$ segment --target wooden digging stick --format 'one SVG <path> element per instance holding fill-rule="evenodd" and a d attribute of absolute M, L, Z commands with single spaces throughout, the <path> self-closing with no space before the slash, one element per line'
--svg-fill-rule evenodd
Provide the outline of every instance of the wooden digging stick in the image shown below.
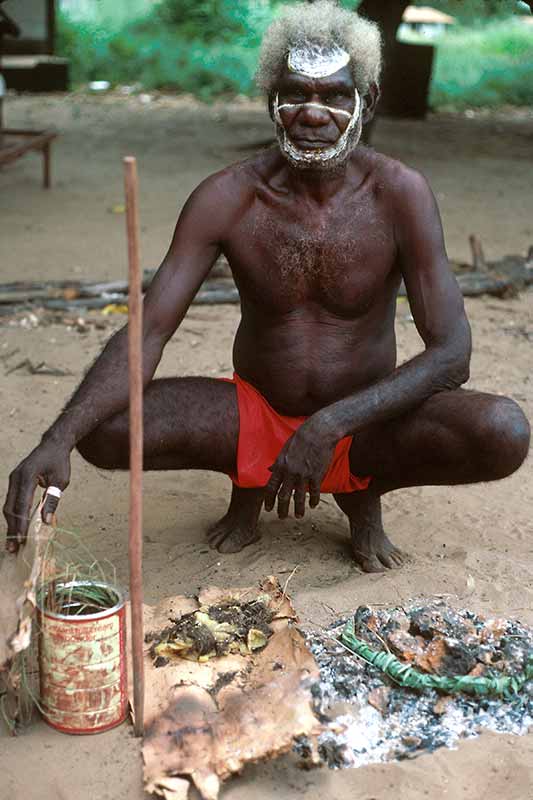
<path fill-rule="evenodd" d="M 136 736 L 142 736 L 144 729 L 143 592 L 142 577 L 142 491 L 143 447 L 143 391 L 142 368 L 142 280 L 139 255 L 138 188 L 136 158 L 124 157 L 125 181 L 126 217 L 129 269 L 129 307 L 128 340 L 130 478 L 129 537 L 130 596 L 131 612 L 134 715 L 134 730 Z"/>

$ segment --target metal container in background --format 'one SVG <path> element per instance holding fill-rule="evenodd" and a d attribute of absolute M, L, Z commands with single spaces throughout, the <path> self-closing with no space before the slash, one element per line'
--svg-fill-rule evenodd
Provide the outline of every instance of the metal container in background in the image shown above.
<path fill-rule="evenodd" d="M 116 596 L 118 602 L 111 608 L 88 614 L 64 614 L 50 611 L 41 603 L 39 609 L 39 627 L 40 704 L 45 722 L 63 732 L 73 734 L 91 734 L 105 731 L 122 723 L 127 715 L 126 636 L 125 603 L 122 593 L 113 586 L 101 582 L 73 581 L 60 584 L 61 588 L 95 585 L 107 589 Z"/>

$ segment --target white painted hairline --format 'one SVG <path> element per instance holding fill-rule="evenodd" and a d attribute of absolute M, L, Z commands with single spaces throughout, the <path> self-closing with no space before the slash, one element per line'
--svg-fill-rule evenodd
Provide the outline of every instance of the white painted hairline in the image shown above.
<path fill-rule="evenodd" d="M 287 64 L 291 71 L 314 78 L 321 77 L 326 77 L 333 74 L 348 64 L 350 60 L 350 56 L 348 52 L 337 44 L 333 44 L 325 46 L 311 42 L 307 42 L 302 45 L 291 48 L 288 54 Z"/>

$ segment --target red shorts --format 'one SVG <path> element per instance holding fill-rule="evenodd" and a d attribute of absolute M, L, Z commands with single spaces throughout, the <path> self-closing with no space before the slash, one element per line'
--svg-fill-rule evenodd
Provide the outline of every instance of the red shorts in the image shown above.
<path fill-rule="evenodd" d="M 284 416 L 275 411 L 261 394 L 251 385 L 234 373 L 233 380 L 227 379 L 236 386 L 240 424 L 239 432 L 236 473 L 230 475 L 234 484 L 243 488 L 255 488 L 264 487 L 271 478 L 270 468 L 276 460 L 285 443 L 307 418 L 306 416 L 294 417 Z M 348 493 L 367 489 L 371 480 L 370 476 L 362 478 L 350 474 L 349 453 L 353 437 L 349 436 L 340 440 L 336 446 L 332 460 L 321 486 L 321 491 L 325 493 Z"/>

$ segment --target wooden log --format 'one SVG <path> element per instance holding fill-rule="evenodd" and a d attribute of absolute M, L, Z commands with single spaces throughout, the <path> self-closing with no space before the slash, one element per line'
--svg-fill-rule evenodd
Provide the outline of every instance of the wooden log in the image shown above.
<path fill-rule="evenodd" d="M 77 311 L 85 309 L 88 310 L 97 310 L 102 309 L 111 304 L 122 305 L 128 305 L 128 294 L 117 294 L 112 296 L 89 298 L 79 298 L 71 300 L 57 299 L 43 300 L 38 306 L 51 310 Z"/>
<path fill-rule="evenodd" d="M 82 282 L 78 281 L 64 280 L 51 280 L 47 281 L 14 281 L 7 283 L 0 283 L 0 292 L 8 292 L 21 290 L 24 291 L 30 291 L 42 289 L 56 289 L 74 286 L 79 286 Z"/>
<path fill-rule="evenodd" d="M 54 300 L 76 300 L 80 298 L 90 298 L 109 297 L 108 302 L 117 302 L 117 295 L 126 295 L 128 291 L 128 280 L 97 282 L 67 281 L 32 282 L 16 282 L 5 284 L 0 284 L 0 304 L 8 304 Z M 211 288 L 224 288 L 231 279 L 231 271 L 227 262 L 221 261 L 216 263 L 205 281 Z M 157 270 L 145 270 L 143 274 L 142 288 L 145 292 Z M 217 282 L 217 277 L 221 282 Z"/>
<path fill-rule="evenodd" d="M 227 288 L 229 289 L 202 290 L 197 294 L 193 301 L 193 305 L 229 304 L 235 304 L 241 302 L 237 288 Z"/>
<path fill-rule="evenodd" d="M 489 272 L 465 272 L 456 276 L 461 292 L 464 297 L 478 297 L 484 295 L 499 297 L 507 297 L 516 295 L 525 285 L 522 281 L 518 281 L 516 276 L 501 274 L 492 274 Z M 402 280 L 398 296 L 406 298 L 407 294 L 403 281 Z"/>
<path fill-rule="evenodd" d="M 78 298 L 71 300 L 66 300 L 57 298 L 51 299 L 46 299 L 39 303 L 40 306 L 50 310 L 79 310 L 83 309 L 96 310 L 104 308 L 108 305 L 112 304 L 121 305 L 128 305 L 128 295 L 124 294 L 117 294 L 103 298 Z M 234 304 L 240 301 L 238 290 L 234 286 L 210 288 L 207 284 L 206 289 L 201 289 L 192 301 L 194 305 L 227 304 Z"/>
<path fill-rule="evenodd" d="M 62 311 L 88 309 L 100 309 L 110 304 L 128 305 L 128 281 L 108 281 L 98 282 L 58 280 L 41 282 L 16 282 L 0 284 L 0 314 L 5 315 L 7 308 L 10 312 L 33 306 Z M 496 262 L 486 262 L 480 241 L 473 235 L 470 240 L 475 266 L 456 262 L 450 262 L 464 296 L 473 297 L 485 294 L 500 296 L 521 291 L 524 287 L 533 284 L 533 246 L 525 258 L 521 256 L 507 256 Z M 193 301 L 195 305 L 239 303 L 239 295 L 231 277 L 231 270 L 225 258 L 221 257 L 215 265 Z M 142 284 L 143 291 L 147 290 L 157 270 L 144 270 Z M 405 286 L 401 285 L 400 296 L 405 296 Z"/>
<path fill-rule="evenodd" d="M 499 297 L 518 292 L 533 282 L 533 274 L 526 276 L 521 269 L 519 273 L 507 274 L 503 271 L 499 273 L 485 273 L 466 271 L 456 276 L 463 296 L 468 297 L 477 297 L 484 294 Z M 111 304 L 122 305 L 128 305 L 128 294 L 117 294 L 108 297 L 78 298 L 71 300 L 66 300 L 57 298 L 40 300 L 36 305 L 50 310 L 65 311 L 96 310 L 102 309 Z M 238 290 L 234 287 L 212 289 L 207 287 L 200 290 L 192 301 L 193 305 L 238 304 L 240 300 Z M 28 304 L 15 303 L 11 308 L 18 310 L 28 309 Z M 400 297 L 406 297 L 405 287 L 402 281 L 399 292 Z M 0 306 L 5 309 L 10 308 L 8 305 Z"/>
<path fill-rule="evenodd" d="M 134 715 L 135 736 L 142 736 L 144 731 L 144 658 L 142 559 L 142 507 L 143 455 L 143 397 L 142 342 L 143 338 L 141 273 L 139 254 L 138 192 L 136 160 L 133 156 L 124 158 L 127 239 L 128 244 L 129 280 L 128 362 L 129 368 L 129 395 L 130 491 L 129 535 L 130 594 L 131 614 Z"/>

